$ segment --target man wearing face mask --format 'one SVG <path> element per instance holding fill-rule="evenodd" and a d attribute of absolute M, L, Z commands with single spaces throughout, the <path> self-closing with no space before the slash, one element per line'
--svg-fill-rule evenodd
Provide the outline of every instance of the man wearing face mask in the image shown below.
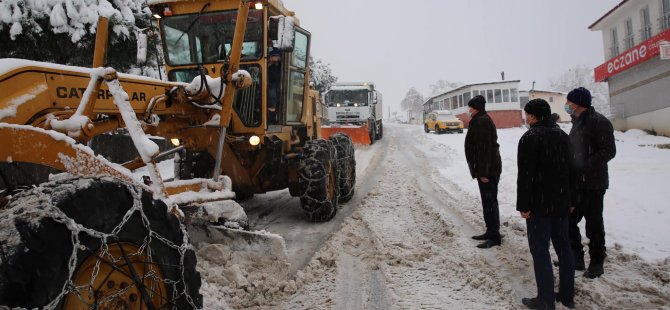
<path fill-rule="evenodd" d="M 468 103 L 470 120 L 465 140 L 465 153 L 472 178 L 477 179 L 481 197 L 486 230 L 485 234 L 473 236 L 474 240 L 484 240 L 484 242 L 478 245 L 479 248 L 488 248 L 501 245 L 499 208 L 497 196 L 502 164 L 497 141 L 496 127 L 485 109 L 486 100 L 483 96 L 479 95 L 472 98 Z"/>
<path fill-rule="evenodd" d="M 568 94 L 565 109 L 573 117 L 571 130 L 569 135 L 573 154 L 573 163 L 576 173 L 577 200 L 574 211 L 570 215 L 570 235 L 573 252 L 575 256 L 575 270 L 585 270 L 584 253 L 578 224 L 584 217 L 586 235 L 589 240 L 589 252 L 590 260 L 589 267 L 583 275 L 588 278 L 596 278 L 603 274 L 603 264 L 606 256 L 604 223 L 603 218 L 603 205 L 604 195 L 609 185 L 608 166 L 608 161 L 615 157 L 616 150 L 612 123 L 592 107 L 592 97 L 590 92 L 582 86 L 573 90 Z"/>

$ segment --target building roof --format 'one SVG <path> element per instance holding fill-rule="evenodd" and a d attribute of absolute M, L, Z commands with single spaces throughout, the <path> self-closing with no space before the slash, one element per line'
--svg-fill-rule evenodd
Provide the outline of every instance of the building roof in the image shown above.
<path fill-rule="evenodd" d="M 436 95 L 430 97 L 424 101 L 424 104 L 433 99 L 437 97 L 442 96 L 449 93 L 456 92 L 463 89 L 475 86 L 477 86 L 495 84 L 513 83 L 515 82 L 519 84 L 520 80 L 509 80 L 507 81 L 488 82 L 484 83 L 468 84 Z"/>
<path fill-rule="evenodd" d="M 547 93 L 563 95 L 567 95 L 568 94 L 564 92 L 554 91 L 540 90 L 534 89 L 536 90 L 532 90 L 532 92 L 541 93 Z M 526 92 L 531 92 L 531 90 L 527 90 Z"/>
<path fill-rule="evenodd" d="M 603 20 L 606 18 L 621 7 L 622 6 L 630 0 L 623 0 L 616 6 L 609 11 L 604 15 L 601 17 L 591 25 L 588 28 L 588 29 L 593 30 L 593 28 Z"/>

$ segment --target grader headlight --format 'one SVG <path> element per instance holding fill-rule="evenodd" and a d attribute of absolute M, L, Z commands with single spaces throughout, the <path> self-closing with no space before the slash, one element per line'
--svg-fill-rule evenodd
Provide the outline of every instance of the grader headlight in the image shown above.
<path fill-rule="evenodd" d="M 250 145 L 255 146 L 257 146 L 260 142 L 260 137 L 259 137 L 255 135 L 249 138 L 249 141 Z"/>

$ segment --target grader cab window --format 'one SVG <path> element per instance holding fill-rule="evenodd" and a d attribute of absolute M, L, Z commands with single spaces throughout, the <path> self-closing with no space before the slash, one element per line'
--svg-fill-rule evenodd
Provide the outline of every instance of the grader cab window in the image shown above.
<path fill-rule="evenodd" d="M 171 65 L 183 65 L 203 63 L 214 63 L 223 61 L 230 50 L 235 28 L 236 11 L 222 11 L 208 13 L 182 15 L 162 18 L 161 25 L 163 30 L 165 49 L 167 53 L 167 62 Z M 262 11 L 250 11 L 248 18 L 248 22 L 244 41 L 241 61 L 260 59 L 263 48 L 263 20 Z"/>
<path fill-rule="evenodd" d="M 299 28 L 296 28 L 294 49 L 291 54 L 292 54 L 289 73 L 289 87 L 286 111 L 286 122 L 298 122 L 301 120 L 304 100 L 305 78 L 307 67 L 307 62 L 309 50 L 309 34 L 305 31 Z"/>

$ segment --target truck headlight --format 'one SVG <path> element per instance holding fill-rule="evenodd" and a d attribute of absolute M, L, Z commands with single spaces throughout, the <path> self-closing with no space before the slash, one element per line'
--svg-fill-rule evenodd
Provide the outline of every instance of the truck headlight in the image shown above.
<path fill-rule="evenodd" d="M 337 107 L 341 107 L 341 104 L 339 103 L 336 104 Z"/>
<path fill-rule="evenodd" d="M 177 138 L 174 138 L 170 139 L 171 143 L 175 146 L 179 146 L 180 144 L 180 140 Z"/>

